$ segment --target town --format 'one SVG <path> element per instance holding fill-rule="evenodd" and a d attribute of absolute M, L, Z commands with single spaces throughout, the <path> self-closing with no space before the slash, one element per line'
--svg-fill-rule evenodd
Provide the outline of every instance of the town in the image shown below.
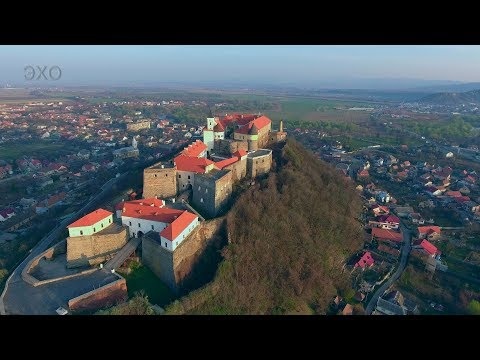
<path fill-rule="evenodd" d="M 177 139 L 180 144 L 190 143 L 173 156 L 145 167 L 143 171 L 143 185 L 137 192 L 129 191 L 120 202 L 111 201 L 72 222 L 69 215 L 59 218 L 67 224 L 68 233 L 65 239 L 40 252 L 27 263 L 19 275 L 23 282 L 23 287 L 9 293 L 6 299 L 10 313 L 14 313 L 22 306 L 30 307 L 33 313 L 48 313 L 55 305 L 47 300 L 41 291 L 33 295 L 44 307 L 22 301 L 14 304 L 9 299 L 17 299 L 34 289 L 42 290 L 61 280 L 66 288 L 58 291 L 60 297 L 65 297 L 65 303 L 55 310 L 61 315 L 72 311 L 86 311 L 110 305 L 127 298 L 127 286 L 125 280 L 120 274 L 128 269 L 121 266 L 141 256 L 141 261 L 174 293 L 179 292 L 179 285 L 190 272 L 178 270 L 180 264 L 201 250 L 202 244 L 200 235 L 213 226 L 210 220 L 227 212 L 234 186 L 240 182 L 248 184 L 258 177 L 269 173 L 272 163 L 272 151 L 265 146 L 284 141 L 287 135 L 280 120 L 278 130 L 272 130 L 272 121 L 264 115 L 244 114 L 228 114 L 221 117 L 208 117 L 202 132 L 203 140 L 192 138 L 180 130 Z M 63 196 L 49 206 L 33 199 L 27 203 L 24 197 L 21 201 L 31 207 L 30 219 L 26 222 L 21 215 L 28 206 L 9 208 L 3 211 L 5 224 L 11 224 L 17 216 L 23 220 L 17 227 L 27 227 L 38 216 L 50 213 L 57 202 L 63 204 L 68 202 L 65 196 L 65 190 L 50 197 Z M 141 163 L 138 159 L 140 155 L 137 137 L 133 137 L 131 146 L 112 150 L 113 162 L 118 159 L 118 151 L 128 150 L 128 156 L 122 156 L 120 161 L 111 166 L 113 170 L 127 159 L 132 158 L 144 165 L 151 159 L 152 155 Z M 22 176 L 50 176 L 42 173 L 42 163 L 35 159 L 25 159 L 26 169 Z M 100 281 L 102 285 L 96 290 L 87 291 L 82 289 Z M 67 161 L 58 172 L 69 175 Z M 150 124 L 143 120 L 134 124 L 149 128 Z M 85 161 L 90 161 L 90 154 L 83 150 Z M 15 176 L 10 169 L 6 177 Z M 165 126 L 167 122 L 160 120 L 160 126 Z M 118 179 L 118 175 L 109 181 Z M 88 174 L 83 180 L 87 182 Z"/>

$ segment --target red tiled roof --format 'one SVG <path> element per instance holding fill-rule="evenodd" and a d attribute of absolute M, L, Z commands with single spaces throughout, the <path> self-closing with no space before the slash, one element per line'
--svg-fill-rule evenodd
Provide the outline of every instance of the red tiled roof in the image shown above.
<path fill-rule="evenodd" d="M 381 222 L 385 222 L 389 223 L 398 224 L 400 223 L 400 219 L 396 216 L 392 215 L 383 215 L 378 217 L 377 216 L 377 221 Z"/>
<path fill-rule="evenodd" d="M 160 232 L 160 235 L 168 240 L 172 241 L 186 228 L 198 217 L 194 214 L 187 211 L 185 211 L 168 226 Z"/>
<path fill-rule="evenodd" d="M 233 153 L 233 155 L 239 158 L 244 156 L 248 154 L 247 153 L 244 149 L 240 149 Z"/>
<path fill-rule="evenodd" d="M 207 147 L 202 141 L 198 140 L 195 140 L 197 141 L 191 144 L 182 151 L 182 154 L 189 157 L 198 157 L 201 153 L 207 149 Z"/>
<path fill-rule="evenodd" d="M 146 199 L 133 200 L 127 202 L 133 204 L 138 204 L 142 206 L 147 206 L 160 208 L 164 207 L 165 203 L 163 200 L 155 198 L 148 198 Z M 121 201 L 115 206 L 115 210 L 122 210 L 126 202 L 125 201 Z"/>
<path fill-rule="evenodd" d="M 205 158 L 201 158 L 191 157 L 183 155 L 180 155 L 173 159 L 176 165 L 178 171 L 186 171 L 198 173 L 206 173 L 205 169 L 207 165 L 214 164 L 214 162 L 210 160 Z"/>
<path fill-rule="evenodd" d="M 402 234 L 391 230 L 379 228 L 373 228 L 372 231 L 372 237 L 398 242 L 402 242 L 403 241 Z"/>
<path fill-rule="evenodd" d="M 170 209 L 170 208 L 154 206 L 145 202 L 142 202 L 143 198 L 142 200 L 126 201 L 125 200 L 123 208 L 122 216 L 153 221 L 165 223 L 170 223 L 174 221 L 176 217 L 180 216 L 182 214 L 182 210 Z"/>
<path fill-rule="evenodd" d="M 421 246 L 425 251 L 431 255 L 435 255 L 437 252 L 438 251 L 436 247 L 428 241 L 424 239 L 420 242 L 419 246 Z"/>
<path fill-rule="evenodd" d="M 448 191 L 444 194 L 447 196 L 454 197 L 461 197 L 462 195 L 460 191 Z"/>
<path fill-rule="evenodd" d="M 105 210 L 100 208 L 84 216 L 66 227 L 68 228 L 90 226 L 100 221 L 113 214 L 112 212 Z"/>
<path fill-rule="evenodd" d="M 222 122 L 219 122 L 214 126 L 213 131 L 216 132 L 224 132 L 224 126 L 220 123 Z"/>
<path fill-rule="evenodd" d="M 374 264 L 374 260 L 371 255 L 371 253 L 367 251 L 363 255 L 358 261 L 355 265 L 356 268 L 357 266 L 363 268 L 368 267 Z"/>
<path fill-rule="evenodd" d="M 470 201 L 470 197 L 466 196 L 465 196 L 461 195 L 463 196 L 454 197 L 453 199 L 457 202 L 463 203 L 464 202 Z"/>
<path fill-rule="evenodd" d="M 66 195 L 65 191 L 51 196 L 47 199 L 47 206 L 49 207 L 61 201 L 61 200 L 65 199 Z"/>
<path fill-rule="evenodd" d="M 249 122 L 239 128 L 239 129 L 235 130 L 236 133 L 245 134 L 249 134 L 250 130 L 254 124 L 258 131 L 272 123 L 271 122 L 271 121 L 268 117 L 264 116 L 261 116 Z"/>
<path fill-rule="evenodd" d="M 237 162 L 238 161 L 238 157 L 231 157 L 233 158 L 225 159 L 215 163 L 215 165 L 218 169 L 222 169 L 225 167 Z"/>
<path fill-rule="evenodd" d="M 441 232 L 441 228 L 438 226 L 431 225 L 429 226 L 419 226 L 418 228 L 418 232 L 421 234 L 428 234 L 430 231 L 431 230 L 438 233 L 439 235 Z"/>

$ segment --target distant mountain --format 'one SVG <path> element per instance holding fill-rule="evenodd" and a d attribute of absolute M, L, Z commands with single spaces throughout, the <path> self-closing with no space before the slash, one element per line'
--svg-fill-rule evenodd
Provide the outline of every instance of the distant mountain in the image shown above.
<path fill-rule="evenodd" d="M 470 103 L 480 104 L 480 90 L 472 90 L 474 91 L 462 92 L 444 92 L 428 95 L 417 100 L 422 103 L 428 104 L 443 105 L 458 105 Z"/>
<path fill-rule="evenodd" d="M 466 92 L 474 90 L 480 89 L 480 82 L 470 82 L 468 83 L 446 84 L 441 85 L 427 86 L 416 87 L 415 90 L 419 91 L 437 93 L 444 92 L 442 93 L 449 92 Z"/>

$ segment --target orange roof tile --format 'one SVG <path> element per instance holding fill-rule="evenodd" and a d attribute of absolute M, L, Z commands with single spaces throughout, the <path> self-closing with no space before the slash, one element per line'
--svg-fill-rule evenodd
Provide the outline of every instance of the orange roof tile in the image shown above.
<path fill-rule="evenodd" d="M 89 226 L 90 226 L 100 221 L 113 214 L 112 212 L 105 210 L 100 208 L 84 216 L 66 227 L 69 228 Z"/>
<path fill-rule="evenodd" d="M 244 149 L 240 149 L 233 153 L 233 155 L 239 158 L 244 156 L 248 154 L 247 153 Z"/>
<path fill-rule="evenodd" d="M 238 161 L 238 157 L 231 157 L 233 158 L 225 159 L 215 163 L 215 165 L 218 169 L 222 169 L 225 167 L 237 162 Z"/>
<path fill-rule="evenodd" d="M 235 131 L 236 133 L 245 134 L 249 134 L 250 131 L 253 125 L 259 130 L 271 124 L 271 120 L 267 117 L 265 116 L 261 116 L 249 122 Z"/>
<path fill-rule="evenodd" d="M 171 223 L 174 219 L 182 214 L 182 210 L 171 209 L 165 207 L 151 206 L 150 204 L 136 200 L 134 201 L 125 201 L 123 208 L 122 216 L 153 221 L 165 223 Z"/>
<path fill-rule="evenodd" d="M 372 231 L 372 237 L 375 237 L 380 239 L 391 240 L 396 242 L 400 242 L 403 240 L 402 235 L 402 234 L 397 232 L 385 229 L 379 228 L 373 228 Z"/>
<path fill-rule="evenodd" d="M 421 234 L 425 234 L 429 233 L 432 229 L 435 233 L 436 231 L 439 235 L 441 233 L 441 229 L 439 226 L 435 226 L 431 225 L 433 226 L 419 226 L 418 228 L 418 232 Z"/>
<path fill-rule="evenodd" d="M 191 144 L 182 151 L 182 154 L 186 156 L 193 157 L 199 157 L 200 154 L 207 149 L 207 147 L 202 141 L 198 140 L 195 141 L 195 142 Z"/>
<path fill-rule="evenodd" d="M 175 156 L 174 161 L 178 171 L 186 171 L 198 173 L 205 173 L 206 171 L 205 169 L 207 165 L 214 164 L 214 162 L 210 160 L 205 158 L 201 158 L 191 157 L 183 155 L 180 155 L 176 157 Z"/>
<path fill-rule="evenodd" d="M 168 226 L 160 232 L 160 235 L 168 240 L 172 241 L 194 221 L 198 216 L 187 211 L 185 211 Z"/>

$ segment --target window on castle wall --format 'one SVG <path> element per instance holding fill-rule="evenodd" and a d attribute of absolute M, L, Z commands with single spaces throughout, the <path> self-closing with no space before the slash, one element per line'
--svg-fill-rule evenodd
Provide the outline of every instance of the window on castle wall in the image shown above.
<path fill-rule="evenodd" d="M 167 175 L 169 174 L 165 174 L 165 177 L 169 176 Z"/>
<path fill-rule="evenodd" d="M 141 226 L 141 224 L 139 222 L 138 225 L 139 229 Z"/>
<path fill-rule="evenodd" d="M 132 226 L 132 224 L 130 220 L 129 222 L 129 226 Z"/>
<path fill-rule="evenodd" d="M 154 225 L 151 225 L 151 229 L 154 230 Z"/>
<path fill-rule="evenodd" d="M 96 230 L 95 226 L 93 229 L 93 232 L 97 231 Z"/>
<path fill-rule="evenodd" d="M 111 219 L 109 219 L 109 223 L 111 223 Z"/>
<path fill-rule="evenodd" d="M 181 178 L 181 174 L 180 175 L 179 173 L 178 178 Z"/>
<path fill-rule="evenodd" d="M 165 242 L 165 246 L 167 249 L 167 242 Z"/>
<path fill-rule="evenodd" d="M 101 227 L 103 228 L 104 227 L 102 222 Z"/>
<path fill-rule="evenodd" d="M 83 235 L 83 231 L 81 229 L 80 231 L 80 235 Z"/>
<path fill-rule="evenodd" d="M 157 177 L 157 174 L 154 174 L 154 177 Z"/>
<path fill-rule="evenodd" d="M 190 175 L 188 175 L 188 179 L 190 179 Z"/>

